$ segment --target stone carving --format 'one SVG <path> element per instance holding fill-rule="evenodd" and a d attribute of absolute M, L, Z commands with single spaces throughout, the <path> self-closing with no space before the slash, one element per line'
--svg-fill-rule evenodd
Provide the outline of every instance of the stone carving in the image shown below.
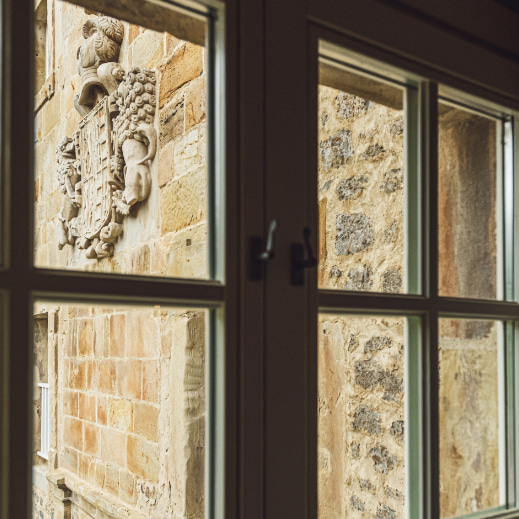
<path fill-rule="evenodd" d="M 81 116 L 85 117 L 101 98 L 108 93 L 105 85 L 98 74 L 98 69 L 103 63 L 117 62 L 124 33 L 123 23 L 118 20 L 104 16 L 94 19 L 90 19 L 82 26 L 82 34 L 86 41 L 78 48 L 77 57 L 77 68 L 81 78 L 81 90 L 74 98 L 74 106 Z"/>
<path fill-rule="evenodd" d="M 82 80 L 81 92 L 76 96 L 75 103 L 76 108 L 83 118 L 73 139 L 65 137 L 57 148 L 58 178 L 63 194 L 63 203 L 59 218 L 58 237 L 60 250 L 67 244 L 86 250 L 86 257 L 91 259 L 109 256 L 114 253 L 114 244 L 123 230 L 123 218 L 132 212 L 137 203 L 147 199 L 151 189 L 150 163 L 156 155 L 157 137 L 154 122 L 156 99 L 156 71 L 134 67 L 128 73 L 116 62 L 109 59 L 117 59 L 123 35 L 122 22 L 105 17 L 84 23 L 83 31 L 86 41 L 78 50 L 78 67 Z"/>

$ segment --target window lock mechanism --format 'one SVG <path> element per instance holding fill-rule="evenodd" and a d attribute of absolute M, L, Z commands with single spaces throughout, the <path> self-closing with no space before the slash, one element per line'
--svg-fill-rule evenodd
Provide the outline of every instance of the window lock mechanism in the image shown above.
<path fill-rule="evenodd" d="M 317 259 L 314 257 L 310 241 L 310 237 L 311 231 L 309 227 L 305 227 L 303 230 L 304 243 L 295 243 L 291 245 L 291 284 L 294 286 L 302 286 L 305 282 L 305 268 L 314 268 L 317 264 Z"/>
<path fill-rule="evenodd" d="M 250 268 L 250 279 L 253 281 L 259 281 L 263 279 L 264 267 L 265 264 L 273 259 L 275 255 L 274 250 L 274 234 L 278 227 L 278 221 L 274 218 L 270 223 L 265 247 L 264 249 L 263 239 L 259 237 L 252 237 L 250 243 L 250 255 L 251 259 Z"/>

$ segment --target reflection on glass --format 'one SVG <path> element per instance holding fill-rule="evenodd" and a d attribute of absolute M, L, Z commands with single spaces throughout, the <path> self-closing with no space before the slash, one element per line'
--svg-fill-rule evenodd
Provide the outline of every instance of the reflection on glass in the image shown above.
<path fill-rule="evenodd" d="M 35 305 L 34 332 L 34 354 L 33 517 L 98 517 L 102 516 L 153 517 L 202 517 L 204 512 L 205 404 L 205 370 L 207 311 L 174 308 L 86 306 L 40 302 Z"/>
<path fill-rule="evenodd" d="M 323 288 L 396 293 L 404 292 L 404 127 L 403 90 L 321 62 L 319 93 L 319 167 L 318 182 L 320 240 L 319 263 L 319 285 Z"/>
<path fill-rule="evenodd" d="M 503 375 L 503 326 L 501 322 L 457 319 L 441 319 L 439 361 L 440 389 L 439 399 L 440 409 L 440 501 L 442 518 L 454 517 L 496 507 L 504 504 L 504 480 L 501 475 L 504 468 L 503 398 L 502 393 Z"/>
<path fill-rule="evenodd" d="M 36 21 L 36 36 L 35 185 L 35 263 L 38 267 L 206 279 L 209 275 L 207 244 L 208 239 L 206 82 L 208 73 L 205 47 L 205 22 L 193 19 L 179 23 L 188 16 L 154 4 L 149 21 L 155 26 L 181 27 L 182 35 L 160 32 L 92 12 L 67 2 L 57 1 L 52 9 L 46 7 L 47 0 L 39 0 Z"/>
<path fill-rule="evenodd" d="M 501 182 L 500 173 L 496 174 L 500 151 L 497 145 L 500 125 L 495 120 L 446 104 L 440 104 L 439 109 L 439 292 L 442 296 L 498 299 L 502 297 L 498 292 L 500 241 L 498 237 L 502 219 L 499 205 L 500 194 L 498 188 Z"/>
<path fill-rule="evenodd" d="M 347 517 L 404 517 L 405 485 L 404 416 L 404 340 L 405 318 L 366 317 L 321 315 L 319 319 L 318 401 L 318 495 L 319 517 L 323 519 L 337 519 Z"/>

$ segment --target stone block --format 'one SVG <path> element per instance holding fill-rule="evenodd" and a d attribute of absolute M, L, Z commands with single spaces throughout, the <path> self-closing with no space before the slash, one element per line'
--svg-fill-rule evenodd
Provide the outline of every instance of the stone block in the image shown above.
<path fill-rule="evenodd" d="M 133 42 L 130 47 L 131 65 L 149 68 L 156 68 L 162 60 L 164 56 L 163 34 L 147 29 L 146 29 L 138 35 Z"/>
<path fill-rule="evenodd" d="M 108 464 L 105 471 L 105 484 L 104 488 L 113 495 L 118 496 L 119 492 L 119 471 L 118 467 Z"/>
<path fill-rule="evenodd" d="M 97 423 L 101 425 L 107 425 L 108 409 L 108 404 L 107 402 L 108 398 L 103 396 L 97 396 Z"/>
<path fill-rule="evenodd" d="M 86 356 L 88 357 L 93 356 L 93 322 L 91 318 L 88 318 L 79 320 L 77 333 L 78 337 L 78 352 L 79 356 Z"/>
<path fill-rule="evenodd" d="M 109 410 L 108 425 L 113 428 L 125 432 L 131 432 L 133 427 L 133 406 L 130 400 L 123 399 L 109 398 Z"/>
<path fill-rule="evenodd" d="M 159 361 L 155 360 L 156 361 L 143 361 L 142 366 L 142 372 L 143 376 L 142 385 L 142 399 L 154 403 L 158 403 L 159 399 L 160 366 Z"/>
<path fill-rule="evenodd" d="M 110 359 L 106 359 L 97 362 L 97 374 L 98 376 L 97 387 L 100 391 L 105 393 L 114 394 L 115 389 L 116 373 L 116 369 L 115 362 Z"/>
<path fill-rule="evenodd" d="M 105 464 L 104 462 L 100 460 L 96 460 L 95 467 L 95 479 L 94 481 L 97 487 L 102 488 L 104 487 L 105 481 Z"/>
<path fill-rule="evenodd" d="M 100 428 L 101 434 L 101 458 L 109 463 L 114 463 L 123 468 L 126 468 L 127 435 L 121 432 L 108 428 L 104 427 Z"/>
<path fill-rule="evenodd" d="M 154 318 L 150 311 L 134 311 L 128 315 L 126 331 L 127 356 L 137 358 L 158 358 L 160 351 L 160 333 L 158 320 Z"/>
<path fill-rule="evenodd" d="M 203 49 L 199 46 L 186 42 L 184 45 L 175 49 L 175 53 L 165 63 L 159 67 L 160 77 L 159 106 L 161 107 L 169 101 L 174 93 L 182 86 L 188 82 L 198 77 L 202 74 L 203 66 L 202 53 Z"/>
<path fill-rule="evenodd" d="M 129 435 L 128 438 L 127 451 L 128 469 L 136 475 L 153 482 L 158 482 L 159 470 L 159 459 L 158 444 L 147 442 L 133 435 Z"/>
<path fill-rule="evenodd" d="M 170 244 L 168 248 L 166 270 L 168 276 L 184 278 L 193 278 L 208 279 L 207 232 L 207 227 L 204 221 L 197 225 L 179 232 L 172 236 L 166 235 L 165 239 L 171 237 Z"/>
<path fill-rule="evenodd" d="M 121 469 L 119 472 L 119 499 L 126 503 L 133 505 L 137 502 L 136 486 L 135 477 L 131 473 L 126 470 Z"/>
<path fill-rule="evenodd" d="M 105 323 L 106 319 L 105 316 L 98 316 L 93 319 L 93 347 L 94 351 L 93 354 L 96 359 L 100 359 L 106 356 L 105 353 L 106 346 L 105 345 Z"/>
<path fill-rule="evenodd" d="M 178 96 L 160 110 L 159 115 L 159 138 L 160 150 L 166 145 L 184 134 L 185 118 L 184 100 L 182 96 Z"/>
<path fill-rule="evenodd" d="M 194 172 L 172 181 L 161 190 L 160 197 L 161 225 L 161 231 L 162 235 L 167 233 L 181 230 L 199 223 L 207 218 L 207 171 L 203 166 Z"/>
<path fill-rule="evenodd" d="M 158 432 L 159 410 L 158 408 L 144 403 L 138 402 L 134 403 L 133 416 L 133 430 L 134 434 L 141 436 L 150 441 L 154 442 L 158 442 Z"/>
<path fill-rule="evenodd" d="M 95 461 L 92 457 L 80 452 L 79 455 L 79 476 L 86 481 L 90 481 L 93 482 L 95 478 Z"/>
<path fill-rule="evenodd" d="M 78 403 L 78 392 L 67 390 L 63 390 L 63 413 L 72 417 L 78 417 L 79 404 Z"/>
<path fill-rule="evenodd" d="M 172 180 L 174 176 L 174 145 L 172 142 L 160 148 L 159 153 L 158 176 L 159 187 L 162 187 Z"/>
<path fill-rule="evenodd" d="M 83 444 L 83 440 L 82 423 L 80 420 L 64 416 L 64 441 L 66 445 L 75 449 L 79 451 L 82 450 Z"/>
<path fill-rule="evenodd" d="M 110 357 L 124 357 L 126 352 L 125 341 L 126 332 L 125 321 L 126 317 L 125 314 L 117 314 L 110 316 Z"/>
<path fill-rule="evenodd" d="M 99 438 L 100 434 L 99 431 L 99 427 L 93 424 L 87 422 L 83 422 L 83 452 L 90 455 L 97 456 L 99 455 Z"/>
<path fill-rule="evenodd" d="M 63 450 L 62 464 L 63 468 L 64 468 L 76 474 L 78 473 L 78 451 L 69 447 L 65 446 Z"/>
<path fill-rule="evenodd" d="M 142 370 L 141 361 L 135 360 L 125 360 L 117 363 L 116 373 L 117 373 L 116 379 L 117 383 L 117 395 L 125 398 L 136 399 L 141 399 L 142 375 Z"/>
<path fill-rule="evenodd" d="M 189 130 L 192 127 L 200 123 L 206 119 L 206 88 L 205 77 L 201 76 L 189 84 L 186 89 L 184 98 L 185 106 L 185 131 Z"/>
<path fill-rule="evenodd" d="M 82 390 L 86 390 L 86 362 L 81 359 L 77 359 L 71 358 L 68 364 L 68 369 L 67 386 L 72 389 Z"/>
<path fill-rule="evenodd" d="M 87 421 L 94 422 L 96 421 L 96 399 L 95 395 L 80 392 L 78 396 L 79 398 L 79 418 Z"/>

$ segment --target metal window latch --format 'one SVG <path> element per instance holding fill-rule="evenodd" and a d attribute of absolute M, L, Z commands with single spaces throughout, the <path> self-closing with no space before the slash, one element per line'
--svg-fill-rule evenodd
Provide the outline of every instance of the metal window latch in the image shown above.
<path fill-rule="evenodd" d="M 250 256 L 251 260 L 250 265 L 250 280 L 255 281 L 259 281 L 263 279 L 264 269 L 264 265 L 275 257 L 274 248 L 274 234 L 278 227 L 278 221 L 275 219 L 270 222 L 266 245 L 264 249 L 263 239 L 259 237 L 252 237 L 250 241 Z"/>
<path fill-rule="evenodd" d="M 304 244 L 301 243 L 291 244 L 291 284 L 294 286 L 302 286 L 305 282 L 305 268 L 314 268 L 317 264 L 317 259 L 314 257 L 309 237 L 310 237 L 311 231 L 309 227 L 305 227 L 303 230 Z"/>

